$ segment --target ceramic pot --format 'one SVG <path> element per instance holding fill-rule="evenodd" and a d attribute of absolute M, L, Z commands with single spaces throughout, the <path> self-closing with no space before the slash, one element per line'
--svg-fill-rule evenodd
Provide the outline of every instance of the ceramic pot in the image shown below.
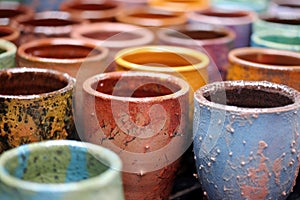
<path fill-rule="evenodd" d="M 49 0 L 45 1 L 35 0 L 20 0 L 21 3 L 31 8 L 36 12 L 51 11 L 58 10 L 60 5 L 61 4 L 66 1 L 64 0 Z"/>
<path fill-rule="evenodd" d="M 114 21 L 116 15 L 121 11 L 121 7 L 117 4 L 110 1 L 88 0 L 74 0 L 70 1 L 67 1 L 63 2 L 60 6 L 60 10 L 65 11 L 71 13 L 72 16 L 81 18 L 82 19 L 88 20 L 91 22 L 112 21 Z"/>
<path fill-rule="evenodd" d="M 211 0 L 211 6 L 218 8 L 224 9 L 237 10 L 245 10 L 252 11 L 258 13 L 262 13 L 266 11 L 268 7 L 270 0 Z"/>
<path fill-rule="evenodd" d="M 154 41 L 154 35 L 152 32 L 145 28 L 128 24 L 113 22 L 114 23 L 104 22 L 100 23 L 93 23 L 79 26 L 73 30 L 70 37 L 78 39 L 82 39 L 95 44 L 109 48 L 109 54 L 108 58 L 109 68 L 107 71 L 115 71 L 116 67 L 114 61 L 115 54 L 122 49 L 136 46 L 140 46 L 150 44 Z"/>
<path fill-rule="evenodd" d="M 229 52 L 233 47 L 233 43 L 235 39 L 235 33 L 231 30 L 222 26 L 206 25 L 201 26 L 185 25 L 177 28 L 169 29 L 162 29 L 157 32 L 158 37 L 161 44 L 168 45 L 181 46 L 194 49 L 206 53 L 210 58 L 210 64 L 208 68 L 209 82 L 220 81 L 225 79 L 227 70 L 228 64 L 227 56 Z"/>
<path fill-rule="evenodd" d="M 20 17 L 26 17 L 33 16 L 34 14 L 34 12 L 31 7 L 28 7 L 18 2 L 8 1 L 0 1 L 0 25 L 10 25 L 12 20 L 19 16 Z"/>
<path fill-rule="evenodd" d="M 0 69 L 9 68 L 15 67 L 15 59 L 17 48 L 14 44 L 6 40 L 0 39 Z"/>
<path fill-rule="evenodd" d="M 268 7 L 268 13 L 272 14 L 270 15 L 274 15 L 276 14 L 282 16 L 287 16 L 285 17 L 291 16 L 295 17 L 296 16 L 300 17 L 300 2 L 296 0 L 271 0 Z"/>
<path fill-rule="evenodd" d="M 0 39 L 2 39 L 15 43 L 13 44 L 17 44 L 20 34 L 20 31 L 19 30 L 9 26 L 0 26 Z"/>
<path fill-rule="evenodd" d="M 288 51 L 263 48 L 246 47 L 232 50 L 228 55 L 229 59 L 230 65 L 228 69 L 227 80 L 264 80 L 268 81 L 287 85 L 296 89 L 300 91 L 300 82 L 299 78 L 300 72 L 300 57 L 299 53 Z"/>
<path fill-rule="evenodd" d="M 300 52 L 300 34 L 299 36 L 291 37 L 286 35 L 282 35 L 279 33 L 265 31 L 267 32 L 257 32 L 252 34 L 251 39 L 251 46 L 256 47 L 260 47 L 276 49 L 293 51 L 298 52 Z"/>
<path fill-rule="evenodd" d="M 117 3 L 121 6 L 122 6 L 123 9 L 128 9 L 129 7 L 129 9 L 137 7 L 147 6 L 147 0 L 112 0 L 112 1 Z"/>
<path fill-rule="evenodd" d="M 13 68 L 0 71 L 0 91 L 1 113 L 0 131 L 1 151 L 19 146 L 26 143 L 37 142 L 42 140 L 59 139 L 74 138 L 76 134 L 73 118 L 72 105 L 72 95 L 75 83 L 75 80 L 66 74 L 51 70 L 31 68 Z"/>
<path fill-rule="evenodd" d="M 126 200 L 145 199 L 168 199 L 172 187 L 172 183 L 177 170 L 178 170 L 180 157 L 191 143 L 191 134 L 187 133 L 188 119 L 188 101 L 189 85 L 183 80 L 171 75 L 157 73 L 129 72 L 110 72 L 96 75 L 86 80 L 83 85 L 84 93 L 84 104 L 85 110 L 83 117 L 85 131 L 83 136 L 83 140 L 103 146 L 112 150 L 120 156 L 123 162 L 123 182 Z"/>
<path fill-rule="evenodd" d="M 23 44 L 37 39 L 53 37 L 70 37 L 70 34 L 75 26 L 84 23 L 84 21 L 80 19 L 72 17 L 69 13 L 60 11 L 45 11 L 43 12 L 35 13 L 35 15 L 31 17 L 19 17 L 14 21 L 12 26 L 20 30 L 21 31 L 21 35 L 19 40 L 19 44 Z"/>
<path fill-rule="evenodd" d="M 59 141 L 48 141 L 24 145 L 4 153 L 0 156 L 0 184 L 1 198 L 8 199 L 21 199 L 25 200 L 34 199 L 54 199 L 59 200 L 70 199 L 77 200 L 84 199 L 91 200 L 96 198 L 100 199 L 123 200 L 124 198 L 121 180 L 121 159 L 113 152 L 100 146 L 76 141 L 61 140 Z"/>
<path fill-rule="evenodd" d="M 299 115 L 300 107 L 300 95 L 298 91 L 283 85 L 267 82 L 227 81 L 229 82 L 216 82 L 205 86 L 195 92 L 194 145 L 194 150 L 196 158 L 196 167 L 201 184 L 209 199 L 286 199 L 296 181 L 299 168 L 299 127 L 300 119 Z"/>
<path fill-rule="evenodd" d="M 250 37 L 252 33 L 252 25 L 256 18 L 256 14 L 253 12 L 244 10 L 244 11 L 227 10 L 225 9 L 210 8 L 202 11 L 195 11 L 187 14 L 190 22 L 198 25 L 207 24 L 220 25 L 225 26 L 231 29 L 235 32 L 236 36 L 234 43 L 234 48 L 249 46 L 250 42 Z"/>
<path fill-rule="evenodd" d="M 149 0 L 148 3 L 151 7 L 164 10 L 176 12 L 188 12 L 198 10 L 206 9 L 209 7 L 209 3 L 211 3 L 207 0 L 197 0 L 187 1 L 169 0 Z"/>

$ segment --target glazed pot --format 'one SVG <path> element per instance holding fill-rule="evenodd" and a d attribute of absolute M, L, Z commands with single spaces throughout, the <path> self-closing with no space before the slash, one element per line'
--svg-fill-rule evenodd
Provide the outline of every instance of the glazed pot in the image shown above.
<path fill-rule="evenodd" d="M 72 95 L 75 84 L 75 80 L 66 74 L 51 70 L 31 68 L 13 68 L 0 71 L 0 95 L 1 109 L 0 118 L 2 119 L 0 123 L 0 131 L 1 151 L 16 147 L 22 144 L 36 142 L 43 140 L 75 138 L 76 134 L 73 118 L 72 105 Z"/>
<path fill-rule="evenodd" d="M 24 145 L 4 153 L 0 157 L 0 184 L 1 198 L 8 199 L 21 199 L 25 200 L 36 199 L 52 199 L 61 200 L 70 199 L 77 200 L 84 199 L 91 200 L 96 198 L 100 199 L 123 200 L 124 198 L 121 179 L 121 175 L 120 171 L 122 166 L 120 158 L 113 152 L 100 146 L 76 141 L 64 140 L 58 141 L 47 141 Z"/>
<path fill-rule="evenodd" d="M 15 59 L 17 48 L 14 44 L 6 40 L 0 39 L 0 69 L 9 68 L 15 67 Z"/>
<path fill-rule="evenodd" d="M 33 9 L 34 9 L 35 12 L 52 11 L 58 10 L 61 3 L 62 3 L 66 0 L 52 0 L 48 1 L 32 0 L 20 0 L 21 3 Z"/>
<path fill-rule="evenodd" d="M 224 9 L 239 10 L 245 10 L 252 11 L 258 13 L 262 13 L 266 11 L 268 7 L 270 0 L 212 0 L 211 2 L 211 6 L 218 8 Z"/>
<path fill-rule="evenodd" d="M 157 32 L 158 37 L 161 44 L 168 45 L 181 46 L 194 49 L 206 53 L 210 58 L 210 64 L 208 68 L 209 82 L 220 81 L 225 79 L 228 65 L 227 56 L 229 52 L 233 47 L 233 43 L 235 39 L 235 33 L 231 30 L 222 26 L 206 25 L 200 26 L 202 27 L 191 25 L 187 25 L 169 29 L 162 29 Z"/>
<path fill-rule="evenodd" d="M 197 10 L 207 9 L 209 6 L 210 2 L 207 0 L 191 0 L 187 1 L 175 0 L 149 0 L 148 3 L 151 7 L 158 9 L 176 12 L 189 12 Z"/>
<path fill-rule="evenodd" d="M 80 39 L 102 46 L 109 48 L 109 54 L 108 58 L 109 68 L 105 71 L 115 71 L 116 67 L 114 61 L 115 54 L 122 49 L 137 46 L 147 45 L 152 43 L 154 39 L 154 35 L 152 32 L 145 28 L 128 24 L 115 22 L 111 23 L 107 22 L 100 23 L 93 23 L 79 26 L 75 28 L 71 34 L 72 38 Z"/>
<path fill-rule="evenodd" d="M 34 14 L 34 12 L 32 8 L 30 7 L 28 7 L 18 2 L 8 1 L 0 1 L 0 25 L 9 25 L 11 24 L 11 20 L 15 19 L 17 17 L 26 17 L 33 16 Z"/>
<path fill-rule="evenodd" d="M 228 69 L 227 80 L 250 80 L 254 81 L 259 80 L 264 80 L 268 81 L 287 85 L 296 89 L 300 91 L 300 81 L 299 77 L 300 73 L 300 57 L 299 53 L 288 51 L 263 48 L 246 47 L 244 48 L 235 49 L 230 52 L 228 56 L 230 64 Z"/>
<path fill-rule="evenodd" d="M 235 32 L 236 36 L 234 43 L 234 48 L 249 46 L 250 42 L 250 37 L 252 33 L 252 25 L 256 18 L 256 14 L 254 12 L 245 10 L 243 11 L 228 10 L 224 9 L 211 8 L 201 11 L 195 11 L 188 14 L 188 18 L 190 22 L 199 26 L 205 24 L 221 25 L 227 27 L 231 29 Z"/>
<path fill-rule="evenodd" d="M 87 0 L 80 0 L 82 1 L 74 0 L 70 0 L 72 1 L 67 1 L 63 2 L 60 6 L 60 10 L 64 11 L 69 12 L 72 16 L 82 18 L 80 19 L 88 20 L 91 22 L 112 21 L 114 21 L 116 15 L 121 11 L 121 7 L 117 4 L 110 1 Z"/>
<path fill-rule="evenodd" d="M 268 7 L 268 13 L 275 15 L 276 14 L 282 16 L 287 16 L 285 17 L 291 16 L 295 17 L 296 16 L 300 17 L 300 2 L 296 0 L 271 0 Z"/>
<path fill-rule="evenodd" d="M 17 44 L 20 34 L 20 31 L 19 30 L 9 26 L 0 26 L 0 39 L 2 39 L 15 43 L 13 44 Z"/>
<path fill-rule="evenodd" d="M 227 81 L 229 82 L 216 82 L 205 86 L 195 92 L 194 149 L 196 160 L 196 167 L 201 184 L 209 199 L 286 199 L 296 181 L 299 168 L 299 141 L 298 136 L 300 119 L 299 115 L 300 107 L 300 95 L 298 91 L 283 85 L 267 82 Z"/>
<path fill-rule="evenodd" d="M 86 80 L 83 85 L 84 95 L 84 103 L 85 111 L 83 115 L 83 119 L 85 130 L 82 140 L 100 145 L 110 149 L 117 153 L 121 158 L 123 162 L 123 182 L 126 200 L 145 199 L 168 199 L 172 187 L 172 183 L 177 170 L 178 170 L 180 157 L 191 143 L 191 134 L 187 133 L 188 121 L 188 114 L 189 106 L 188 101 L 189 85 L 183 80 L 171 75 L 157 73 L 129 72 L 110 72 L 96 75 Z"/>

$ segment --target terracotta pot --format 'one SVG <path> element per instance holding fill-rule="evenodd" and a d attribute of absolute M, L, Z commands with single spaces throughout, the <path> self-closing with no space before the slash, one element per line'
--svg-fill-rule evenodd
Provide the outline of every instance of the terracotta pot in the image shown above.
<path fill-rule="evenodd" d="M 231 30 L 222 26 L 206 25 L 200 26 L 186 25 L 177 28 L 169 29 L 162 29 L 157 32 L 158 37 L 161 44 L 168 45 L 181 46 L 194 49 L 206 53 L 210 58 L 210 64 L 208 68 L 209 82 L 220 81 L 225 79 L 228 65 L 227 56 L 229 52 L 233 47 L 233 42 L 235 39 L 235 33 Z"/>
<path fill-rule="evenodd" d="M 127 72 L 112 72 L 97 75 L 86 80 L 83 85 L 84 93 L 84 103 L 85 111 L 83 117 L 85 131 L 83 136 L 83 140 L 103 146 L 117 152 L 123 162 L 123 182 L 126 200 L 145 199 L 168 199 L 170 193 L 172 188 L 172 183 L 179 166 L 179 159 L 184 152 L 191 143 L 191 134 L 187 132 L 188 120 L 188 101 L 189 85 L 183 80 L 171 75 L 157 73 Z"/>
<path fill-rule="evenodd" d="M 237 10 L 245 10 L 252 11 L 258 13 L 262 13 L 266 11 L 268 7 L 270 0 L 211 0 L 211 6 L 218 8 L 224 9 Z"/>
<path fill-rule="evenodd" d="M 122 6 L 122 8 L 126 9 L 129 8 L 139 7 L 143 6 L 147 6 L 147 0 L 112 0 L 112 1 L 117 3 Z"/>
<path fill-rule="evenodd" d="M 230 65 L 228 69 L 227 80 L 265 80 L 277 83 L 285 84 L 298 90 L 300 90 L 300 54 L 295 52 L 287 51 L 264 48 L 244 47 L 246 48 L 234 49 L 228 54 Z"/>
<path fill-rule="evenodd" d="M 194 150 L 196 158 L 196 167 L 201 184 L 209 199 L 286 199 L 296 181 L 299 169 L 299 127 L 300 119 L 299 115 L 300 107 L 300 96 L 299 92 L 286 86 L 268 82 L 259 82 L 229 81 L 227 82 L 216 82 L 205 86 L 195 92 Z"/>
<path fill-rule="evenodd" d="M 188 16 L 190 23 L 198 24 L 199 26 L 203 24 L 207 24 L 220 25 L 225 26 L 232 29 L 236 33 L 236 38 L 234 42 L 234 48 L 249 46 L 250 42 L 250 38 L 252 31 L 252 25 L 256 18 L 256 14 L 254 12 L 243 10 L 245 11 L 239 11 L 229 10 L 223 9 L 211 8 L 206 10 L 201 11 L 197 11 L 189 13 Z"/>
<path fill-rule="evenodd" d="M 2 39 L 15 43 L 13 44 L 17 44 L 20 34 L 20 31 L 12 27 L 8 26 L 0 26 L 0 39 Z"/>
<path fill-rule="evenodd" d="M 117 4 L 110 1 L 88 0 L 73 0 L 71 1 L 67 1 L 62 3 L 60 7 L 60 10 L 65 11 L 71 13 L 71 15 L 75 17 L 79 17 L 82 19 L 88 20 L 91 22 L 113 21 L 114 21 L 116 15 L 121 11 L 121 7 Z"/>
<path fill-rule="evenodd" d="M 207 0 L 191 0 L 187 1 L 175 0 L 149 0 L 148 3 L 150 6 L 155 8 L 169 11 L 180 12 L 188 12 L 198 10 L 206 9 L 209 7 L 209 3 L 211 3 Z"/>
<path fill-rule="evenodd" d="M 72 107 L 72 95 L 75 83 L 75 80 L 66 74 L 55 71 L 32 68 L 13 68 L 0 71 L 0 94 L 1 110 L 0 135 L 1 151 L 19 146 L 26 143 L 37 142 L 42 140 L 59 139 L 74 138 L 76 134 L 73 118 Z"/>
<path fill-rule="evenodd" d="M 82 39 L 95 44 L 109 48 L 109 54 L 108 58 L 109 68 L 105 71 L 115 71 L 116 67 L 114 61 L 115 54 L 119 51 L 125 48 L 150 44 L 154 41 L 154 36 L 152 32 L 145 28 L 128 24 L 114 22 L 114 23 L 103 22 L 101 23 L 93 23 L 79 26 L 72 31 L 71 37 L 78 39 Z"/>
<path fill-rule="evenodd" d="M 21 199 L 25 200 L 36 199 L 54 199 L 59 200 L 70 199 L 77 200 L 84 199 L 91 200 L 97 198 L 101 199 L 122 200 L 124 199 L 121 180 L 121 161 L 119 157 L 111 151 L 100 146 L 91 144 L 74 141 L 48 141 L 25 145 L 9 151 L 2 154 L 0 158 L 0 184 L 1 198 L 8 199 Z"/>
<path fill-rule="evenodd" d="M 9 25 L 11 24 L 11 20 L 14 19 L 19 16 L 20 17 L 26 17 L 33 16 L 34 12 L 31 8 L 21 4 L 21 3 L 10 1 L 1 1 L 0 4 L 0 25 Z"/>
<path fill-rule="evenodd" d="M 291 16 L 295 17 L 296 16 L 300 17 L 300 2 L 296 0 L 273 0 L 269 2 L 268 13 L 275 15 L 276 14 L 281 16 L 285 16 L 287 17 Z"/>
<path fill-rule="evenodd" d="M 17 48 L 14 44 L 6 40 L 4 40 L 0 39 L 0 69 L 9 68 L 15 67 L 15 59 Z"/>

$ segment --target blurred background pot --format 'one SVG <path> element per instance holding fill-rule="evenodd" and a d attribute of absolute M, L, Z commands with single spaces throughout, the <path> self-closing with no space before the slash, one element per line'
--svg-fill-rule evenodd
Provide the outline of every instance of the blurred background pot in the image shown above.
<path fill-rule="evenodd" d="M 17 48 L 14 44 L 6 40 L 0 39 L 0 69 L 9 68 L 15 67 L 15 60 Z"/>
<path fill-rule="evenodd" d="M 18 2 L 8 1 L 0 1 L 0 25 L 9 25 L 11 24 L 11 20 L 15 19 L 17 17 L 26 17 L 33 16 L 34 14 L 34 10 L 31 9 L 33 8 L 24 5 Z"/>
<path fill-rule="evenodd" d="M 265 80 L 273 82 L 287 85 L 296 89 L 300 91 L 300 54 L 295 52 L 288 51 L 263 48 L 246 47 L 242 48 L 234 49 L 228 54 L 230 65 L 228 69 L 227 80 Z"/>
<path fill-rule="evenodd" d="M 42 140 L 59 139 L 74 138 L 76 134 L 73 118 L 72 105 L 72 95 L 75 83 L 75 80 L 68 75 L 60 72 L 42 69 L 30 68 L 13 68 L 0 71 L 0 106 L 1 110 L 0 115 L 1 120 L 0 125 L 0 149 L 1 151 L 19 146 L 26 143 L 38 142 Z"/>
<path fill-rule="evenodd" d="M 299 92 L 286 86 L 268 82 L 259 82 L 229 81 L 227 82 L 217 82 L 207 85 L 196 91 L 195 96 L 194 139 L 194 150 L 196 158 L 196 167 L 200 182 L 209 199 L 286 199 L 296 181 L 299 168 L 299 162 L 298 158 L 300 154 L 299 148 L 300 96 Z"/>
<path fill-rule="evenodd" d="M 117 3 L 122 6 L 123 9 L 133 8 L 136 7 L 147 6 L 147 0 L 111 0 Z"/>
<path fill-rule="evenodd" d="M 289 17 L 293 16 L 293 17 L 297 16 L 300 17 L 300 2 L 297 0 L 273 0 L 269 2 L 269 4 L 267 12 L 274 15 L 286 16 Z"/>
<path fill-rule="evenodd" d="M 20 34 L 20 31 L 19 30 L 9 26 L 0 26 L 0 39 L 2 39 L 15 43 L 13 44 L 17 44 Z"/>
<path fill-rule="evenodd" d="M 96 198 L 100 199 L 123 200 L 124 198 L 120 171 L 122 166 L 120 158 L 113 152 L 100 146 L 76 141 L 60 140 L 62 141 L 48 141 L 25 145 L 19 147 L 2 154 L 0 158 L 0 184 L 1 198 L 8 199 L 21 199 L 26 200 L 33 199 L 52 199 L 61 200 L 70 199 L 77 200 L 84 199 L 91 200 Z"/>
<path fill-rule="evenodd" d="M 36 12 L 51 11 L 58 10 L 61 3 L 65 2 L 65 0 L 49 0 L 45 1 L 35 0 L 20 0 L 20 1 L 22 4 L 27 6 L 31 8 Z"/>
<path fill-rule="evenodd" d="M 271 0 L 211 0 L 211 6 L 213 7 L 231 10 L 245 10 L 252 11 L 258 13 L 262 13 L 266 11 Z"/>
<path fill-rule="evenodd" d="M 150 6 L 157 9 L 166 10 L 176 12 L 188 12 L 196 10 L 200 10 L 205 9 L 209 7 L 210 1 L 208 0 L 192 0 L 187 1 L 175 0 L 149 0 L 148 2 L 149 6 Z"/>

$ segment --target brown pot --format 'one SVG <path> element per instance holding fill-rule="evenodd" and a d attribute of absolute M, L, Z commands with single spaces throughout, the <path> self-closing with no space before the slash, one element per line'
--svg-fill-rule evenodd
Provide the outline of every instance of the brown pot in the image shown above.
<path fill-rule="evenodd" d="M 0 39 L 2 39 L 15 43 L 13 44 L 17 44 L 18 38 L 19 40 L 20 32 L 20 31 L 12 27 L 8 26 L 0 26 Z"/>
<path fill-rule="evenodd" d="M 35 15 L 34 14 L 34 12 L 31 8 L 21 4 L 21 3 L 10 1 L 0 1 L 0 25 L 9 25 L 11 24 L 11 20 L 15 19 L 17 17 L 27 17 Z"/>

